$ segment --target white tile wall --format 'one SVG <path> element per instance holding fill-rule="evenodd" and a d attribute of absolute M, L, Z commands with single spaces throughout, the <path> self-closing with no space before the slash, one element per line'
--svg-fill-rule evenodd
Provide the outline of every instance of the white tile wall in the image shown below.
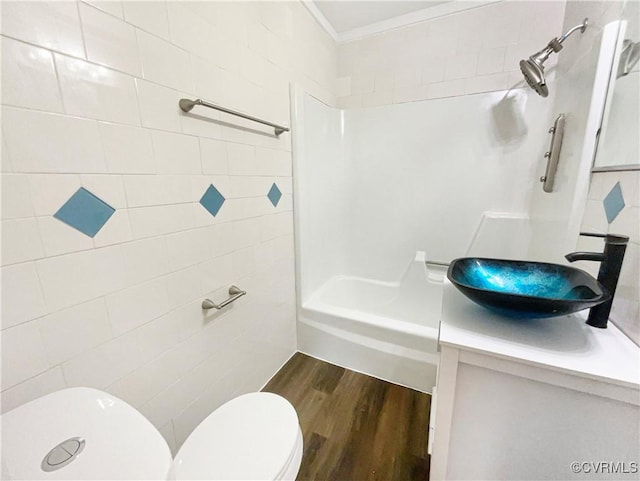
<path fill-rule="evenodd" d="M 85 3 L 89 4 L 105 12 L 109 13 L 114 16 L 120 18 L 124 18 L 123 7 L 123 2 L 120 0 L 87 0 Z"/>
<path fill-rule="evenodd" d="M 93 248 L 94 246 L 92 239 L 52 217 L 39 217 L 37 220 L 46 256 L 50 257 Z"/>
<path fill-rule="evenodd" d="M 125 20 L 143 30 L 158 36 L 165 38 L 169 38 L 168 18 L 167 9 L 167 2 L 137 1 L 127 1 L 123 3 Z"/>
<path fill-rule="evenodd" d="M 86 4 L 79 5 L 88 59 L 102 65 L 137 76 L 142 72 L 136 44 L 135 27 L 107 13 L 102 12 Z"/>
<path fill-rule="evenodd" d="M 1 26 L 3 35 L 21 40 L 56 51 L 65 53 L 78 57 L 85 58 L 85 49 L 82 37 L 78 8 L 75 2 L 68 1 L 60 2 L 29 2 L 11 1 L 3 4 Z"/>
<path fill-rule="evenodd" d="M 169 305 L 165 279 L 161 278 L 136 286 L 128 288 L 110 295 L 105 298 L 112 331 L 116 336 L 130 331 L 166 313 L 169 309 Z"/>
<path fill-rule="evenodd" d="M 2 288 L 2 329 L 8 328 L 42 316 L 48 312 L 34 263 L 23 263 L 1 268 Z"/>
<path fill-rule="evenodd" d="M 52 53 L 48 50 L 5 38 L 2 43 L 2 70 L 3 74 L 2 91 L 3 104 L 16 105 L 53 112 L 62 112 L 62 104 L 56 76 Z"/>
<path fill-rule="evenodd" d="M 87 119 L 10 107 L 3 107 L 2 117 L 3 134 L 14 172 L 23 172 L 40 173 L 45 172 L 58 173 L 81 172 L 89 173 L 106 172 L 105 156 L 101 143 L 97 122 Z M 34 132 L 38 133 L 37 142 L 33 139 Z"/>
<path fill-rule="evenodd" d="M 167 261 L 171 271 L 176 271 L 199 263 L 201 259 L 205 259 L 209 257 L 212 232 L 212 227 L 207 227 L 171 234 L 166 237 L 167 255 Z"/>
<path fill-rule="evenodd" d="M 153 148 L 155 153 L 157 172 L 164 174 L 200 174 L 202 171 L 198 139 L 197 137 L 193 137 L 165 132 L 155 131 L 152 135 Z"/>
<path fill-rule="evenodd" d="M 179 92 L 172 89 L 140 79 L 136 79 L 136 81 L 142 126 L 155 129 L 166 130 L 177 132 L 181 132 L 181 128 L 180 117 L 175 114 L 179 112 L 177 104 L 181 96 Z"/>
<path fill-rule="evenodd" d="M 101 139 L 105 154 L 105 158 L 108 172 L 112 173 L 139 174 L 148 174 L 155 173 L 155 163 L 150 130 L 114 124 L 100 122 L 98 125 Z"/>
<path fill-rule="evenodd" d="M 112 384 L 141 365 L 141 361 L 137 344 L 137 337 L 134 331 L 122 336 L 114 338 L 106 343 L 85 352 L 62 364 L 64 376 L 69 386 L 85 386 L 99 388 L 103 388 Z"/>
<path fill-rule="evenodd" d="M 3 410 L 7 411 L 19 406 L 25 402 L 25 400 L 34 399 L 45 395 L 49 393 L 63 389 L 67 386 L 60 366 L 59 365 L 2 392 L 2 400 Z"/>
<path fill-rule="evenodd" d="M 3 385 L 9 386 L 13 386 L 22 382 L 46 370 L 48 366 L 43 347 L 44 347 L 38 325 L 36 321 L 31 321 L 2 331 L 1 343 L 3 360 L 2 367 L 2 379 Z"/>
<path fill-rule="evenodd" d="M 295 350 L 294 305 L 290 134 L 275 139 L 267 128 L 200 108 L 187 117 L 176 106 L 180 97 L 201 97 L 278 122 L 289 123 L 289 82 L 295 81 L 328 104 L 335 104 L 336 46 L 299 2 L 129 2 L 80 1 L 2 2 L 2 410 L 7 410 L 31 399 L 66 386 L 95 386 L 123 397 L 148 415 L 175 449 L 206 414 L 236 394 L 258 389 Z M 93 239 L 55 219 L 53 215 L 81 185 L 118 210 Z M 223 312 L 202 312 L 200 305 L 204 297 L 223 300 L 231 283 L 247 289 L 249 294 Z M 198 202 L 212 182 L 227 199 L 215 219 Z M 285 195 L 275 208 L 265 196 L 274 181 Z"/>
<path fill-rule="evenodd" d="M 42 242 L 40 237 L 36 218 L 29 218 L 8 220 L 2 222 L 2 228 L 3 234 L 1 250 L 2 264 L 13 264 L 43 257 L 44 253 Z"/>
<path fill-rule="evenodd" d="M 75 116 L 108 121 L 123 124 L 140 125 L 140 116 L 137 103 L 134 79 L 130 76 L 92 63 L 58 54 L 54 54 L 63 101 L 66 113 Z"/>
<path fill-rule="evenodd" d="M 544 2 L 524 1 L 507 1 L 476 8 L 338 45 L 338 75 L 336 88 L 339 106 L 345 108 L 366 107 L 485 92 L 524 87 L 518 65 L 519 61 L 544 47 L 550 39 L 561 34 L 565 0 L 553 0 Z M 552 68 L 556 59 L 551 58 L 544 67 Z"/>
<path fill-rule="evenodd" d="M 125 210 L 117 210 L 110 219 L 110 229 L 98 232 L 94 238 L 94 243 L 96 247 L 103 247 L 130 241 L 133 237 L 131 230 L 128 212 Z"/>
<path fill-rule="evenodd" d="M 191 92 L 193 88 L 192 78 L 188 52 L 179 48 L 164 40 L 157 37 L 138 30 L 137 35 L 139 50 L 142 66 L 143 75 L 145 79 L 174 88 L 180 91 Z"/>
<path fill-rule="evenodd" d="M 48 308 L 53 312 L 109 293 L 123 288 L 127 285 L 126 270 L 119 245 L 104 248 L 45 258 L 36 262 L 38 274 Z"/>
<path fill-rule="evenodd" d="M 227 145 L 223 142 L 215 140 L 205 139 L 200 139 L 200 150 L 202 170 L 203 174 L 221 175 L 225 175 L 229 173 Z"/>
<path fill-rule="evenodd" d="M 25 175 L 7 175 L 2 176 L 1 189 L 1 219 L 8 219 L 34 216 L 33 204 L 29 198 L 24 198 L 23 193 L 29 191 L 29 177 Z"/>
<path fill-rule="evenodd" d="M 104 299 L 99 299 L 82 304 L 73 307 L 39 319 L 40 330 L 47 358 L 50 365 L 57 365 L 83 352 L 106 342 L 112 337 Z"/>
<path fill-rule="evenodd" d="M 138 342 L 142 359 L 149 360 L 153 359 L 177 344 L 180 340 L 179 333 L 179 324 L 181 311 L 175 310 L 142 326 L 136 330 L 138 337 Z"/>

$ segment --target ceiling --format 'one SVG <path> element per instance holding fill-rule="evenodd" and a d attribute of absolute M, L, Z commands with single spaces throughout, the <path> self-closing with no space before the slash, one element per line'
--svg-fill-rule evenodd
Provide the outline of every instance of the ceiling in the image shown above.
<path fill-rule="evenodd" d="M 340 0 L 314 0 L 314 3 L 338 35 L 348 31 L 366 26 L 438 5 L 451 2 L 453 0 L 431 0 L 395 1 L 386 0 L 380 1 L 376 0 L 366 1 Z"/>

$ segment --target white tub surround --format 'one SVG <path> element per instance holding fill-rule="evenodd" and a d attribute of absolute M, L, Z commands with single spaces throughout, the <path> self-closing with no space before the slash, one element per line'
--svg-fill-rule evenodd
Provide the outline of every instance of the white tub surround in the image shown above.
<path fill-rule="evenodd" d="M 445 280 L 439 341 L 441 357 L 430 431 L 432 442 L 431 479 L 576 479 L 589 473 L 599 479 L 637 479 L 640 445 L 640 349 L 611 324 L 608 329 L 596 329 L 585 324 L 585 312 L 555 318 L 532 320 L 507 319 L 494 314 L 468 300 L 449 282 Z"/>
<path fill-rule="evenodd" d="M 539 188 L 538 160 L 543 158 L 548 125 L 548 104 L 532 91 L 513 90 L 361 109 L 339 110 L 326 106 L 298 87 L 292 90 L 295 224 L 298 349 L 312 356 L 406 386 L 429 392 L 434 385 L 437 359 L 436 338 L 441 302 L 441 281 L 434 281 L 436 267 L 424 267 L 424 260 L 446 262 L 465 254 L 472 243 L 476 254 L 522 257 L 528 252 L 531 225 L 527 214 L 533 190 Z M 415 260 L 416 252 L 425 252 L 421 261 Z"/>

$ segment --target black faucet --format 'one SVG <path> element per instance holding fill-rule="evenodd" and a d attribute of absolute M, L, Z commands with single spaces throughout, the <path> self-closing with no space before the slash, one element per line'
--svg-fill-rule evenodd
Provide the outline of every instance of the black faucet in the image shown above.
<path fill-rule="evenodd" d="M 581 260 L 601 261 L 597 281 L 609 291 L 611 298 L 607 301 L 591 308 L 587 322 L 591 326 L 599 328 L 606 328 L 614 297 L 629 237 L 621 235 L 587 233 L 581 232 L 580 235 L 585 236 L 603 238 L 605 243 L 604 251 L 602 253 L 580 252 L 575 252 L 567 254 L 565 258 L 570 262 Z"/>

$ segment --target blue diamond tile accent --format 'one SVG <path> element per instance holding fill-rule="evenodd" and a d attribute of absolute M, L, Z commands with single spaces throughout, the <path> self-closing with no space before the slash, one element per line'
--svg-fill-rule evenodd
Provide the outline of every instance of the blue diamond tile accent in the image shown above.
<path fill-rule="evenodd" d="M 267 196 L 275 208 L 277 206 L 282 196 L 281 192 L 275 183 L 274 182 Z"/>
<path fill-rule="evenodd" d="M 603 202 L 606 215 L 608 223 L 611 224 L 625 206 L 625 204 L 620 185 L 618 181 L 605 198 Z"/>
<path fill-rule="evenodd" d="M 54 217 L 92 238 L 96 235 L 114 213 L 115 209 L 110 206 L 89 191 L 84 188 L 79 188 L 54 215 Z"/>
<path fill-rule="evenodd" d="M 210 185 L 203 196 L 200 200 L 200 203 L 211 215 L 215 217 L 224 203 L 225 199 L 223 195 L 212 185 Z"/>

